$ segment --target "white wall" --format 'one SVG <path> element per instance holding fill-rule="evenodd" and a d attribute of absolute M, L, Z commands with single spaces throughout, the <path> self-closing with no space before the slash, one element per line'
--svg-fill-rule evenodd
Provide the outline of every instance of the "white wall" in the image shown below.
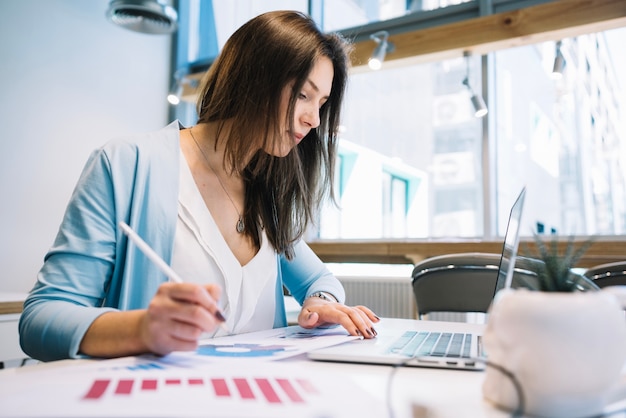
<path fill-rule="evenodd" d="M 168 123 L 168 107 L 165 99 L 168 89 L 171 36 L 136 33 L 114 25 L 104 18 L 109 0 L 0 0 L 0 291 L 25 292 L 31 288 L 46 252 L 53 241 L 70 195 L 90 151 L 117 135 L 158 129 Z"/>

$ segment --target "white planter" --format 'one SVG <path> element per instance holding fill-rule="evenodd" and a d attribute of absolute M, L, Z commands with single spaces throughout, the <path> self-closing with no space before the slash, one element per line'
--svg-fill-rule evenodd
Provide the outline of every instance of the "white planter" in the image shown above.
<path fill-rule="evenodd" d="M 614 392 L 618 391 L 620 377 L 626 358 L 626 322 L 620 299 L 609 291 L 566 293 L 551 293 L 534 291 L 506 289 L 498 293 L 491 307 L 488 322 L 483 339 L 489 363 L 502 367 L 515 376 L 521 387 L 524 399 L 524 413 L 528 415 L 555 418 L 570 418 L 594 416 L 600 413 Z M 483 387 L 483 397 L 502 408 L 512 411 L 518 409 L 519 399 L 512 379 L 494 367 L 487 366 Z"/>

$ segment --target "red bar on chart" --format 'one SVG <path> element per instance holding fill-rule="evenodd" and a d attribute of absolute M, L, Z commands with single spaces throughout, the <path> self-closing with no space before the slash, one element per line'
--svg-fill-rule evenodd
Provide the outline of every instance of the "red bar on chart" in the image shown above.
<path fill-rule="evenodd" d="M 128 395 L 131 393 L 133 384 L 133 380 L 131 379 L 120 379 L 120 380 L 115 391 L 115 394 L 124 395 Z"/>
<path fill-rule="evenodd" d="M 204 383 L 203 379 L 201 378 L 189 378 L 188 380 L 188 384 L 191 385 L 203 385 Z"/>
<path fill-rule="evenodd" d="M 311 384 L 311 382 L 305 379 L 296 379 L 296 380 L 301 387 L 308 393 L 315 394 L 319 394 L 318 390 Z"/>
<path fill-rule="evenodd" d="M 144 390 L 156 390 L 157 388 L 157 380 L 155 379 L 144 379 L 142 382 L 141 389 Z"/>
<path fill-rule="evenodd" d="M 252 391 L 250 386 L 245 378 L 236 378 L 235 377 L 234 382 L 240 394 L 243 399 L 255 399 L 255 397 Z"/>
<path fill-rule="evenodd" d="M 182 383 L 181 379 L 177 378 L 169 378 L 165 380 L 165 384 L 168 385 L 179 385 Z"/>
<path fill-rule="evenodd" d="M 269 403 L 281 403 L 281 401 L 277 394 L 274 390 L 269 380 L 265 378 L 256 378 L 255 381 L 261 390 L 261 391 Z"/>
<path fill-rule="evenodd" d="M 301 396 L 296 389 L 288 379 L 278 378 L 277 382 L 292 402 L 297 403 L 304 403 L 304 399 Z"/>
<path fill-rule="evenodd" d="M 231 397 L 230 392 L 226 383 L 225 379 L 219 379 L 215 378 L 210 380 L 213 386 L 215 393 L 216 396 L 221 397 Z"/>
<path fill-rule="evenodd" d="M 103 395 L 107 388 L 110 382 L 110 379 L 104 379 L 100 380 L 95 380 L 87 393 L 84 397 L 84 399 L 99 399 Z"/>

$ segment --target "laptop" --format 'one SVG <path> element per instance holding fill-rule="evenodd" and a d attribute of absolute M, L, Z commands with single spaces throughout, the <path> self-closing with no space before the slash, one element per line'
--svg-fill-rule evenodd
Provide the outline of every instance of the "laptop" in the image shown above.
<path fill-rule="evenodd" d="M 409 330 L 405 321 L 398 321 L 394 323 L 393 319 L 383 319 L 375 326 L 379 336 L 373 339 L 361 339 L 310 351 L 307 354 L 310 359 L 322 361 L 415 366 L 472 370 L 484 370 L 484 362 L 479 360 L 485 357 L 482 348 L 482 335 L 485 325 L 479 324 L 456 322 L 428 321 L 413 320 Z M 511 286 L 520 238 L 520 224 L 525 196 L 525 188 L 523 188 L 511 209 L 504 240 L 494 292 L 494 296 L 499 290 Z"/>

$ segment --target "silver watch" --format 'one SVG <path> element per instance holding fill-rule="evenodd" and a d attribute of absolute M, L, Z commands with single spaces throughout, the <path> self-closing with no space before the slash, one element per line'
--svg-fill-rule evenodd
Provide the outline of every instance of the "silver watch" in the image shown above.
<path fill-rule="evenodd" d="M 313 293 L 309 297 L 309 298 L 314 297 L 318 297 L 329 302 L 338 302 L 338 301 L 332 294 L 325 292 L 321 291 Z"/>

